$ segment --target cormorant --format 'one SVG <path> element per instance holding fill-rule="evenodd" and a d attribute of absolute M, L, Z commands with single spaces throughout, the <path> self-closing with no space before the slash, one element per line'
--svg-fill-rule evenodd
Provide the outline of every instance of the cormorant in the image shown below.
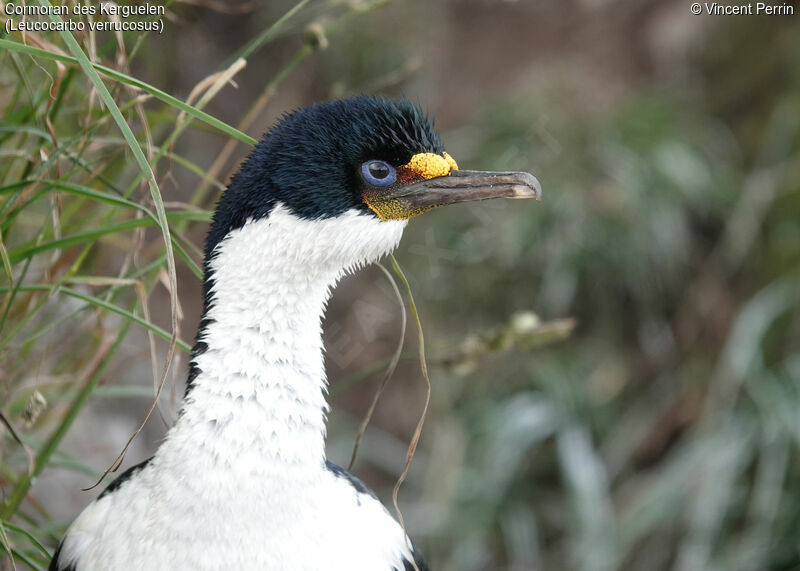
<path fill-rule="evenodd" d="M 219 200 L 205 246 L 204 312 L 193 350 L 187 389 L 179 417 L 152 458 L 125 471 L 71 523 L 56 552 L 49 570 L 264 570 L 297 571 L 347 570 L 378 571 L 429 569 L 398 523 L 362 482 L 325 458 L 326 389 L 320 321 L 331 289 L 343 274 L 379 259 L 398 245 L 408 219 L 440 205 L 483 199 L 541 197 L 539 182 L 529 173 L 461 171 L 444 149 L 429 117 L 408 101 L 362 96 L 313 105 L 283 117 L 253 150 Z"/>

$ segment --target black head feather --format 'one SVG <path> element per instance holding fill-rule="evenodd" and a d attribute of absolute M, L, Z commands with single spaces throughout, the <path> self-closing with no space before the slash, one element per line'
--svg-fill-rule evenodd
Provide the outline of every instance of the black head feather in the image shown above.
<path fill-rule="evenodd" d="M 318 219 L 334 217 L 351 209 L 361 210 L 370 215 L 375 215 L 363 202 L 360 169 L 363 162 L 374 159 L 384 160 L 395 166 L 406 164 L 414 154 L 425 152 L 441 154 L 444 150 L 432 121 L 422 110 L 405 99 L 393 100 L 371 96 L 360 96 L 313 105 L 286 115 L 260 141 L 243 164 L 218 202 L 205 246 L 204 316 L 201 321 L 194 349 L 186 391 L 188 396 L 199 370 L 193 359 L 208 349 L 202 338 L 209 321 L 207 312 L 212 302 L 211 291 L 214 279 L 209 263 L 216 247 L 230 232 L 243 226 L 247 221 L 267 217 L 279 201 L 299 218 Z"/>
<path fill-rule="evenodd" d="M 249 219 L 258 219 L 267 216 L 277 202 L 281 202 L 296 216 L 308 219 L 326 218 L 336 216 L 350 209 L 361 209 L 371 213 L 363 202 L 359 173 L 362 162 L 373 159 L 385 160 L 395 166 L 406 164 L 414 154 L 423 152 L 442 153 L 444 149 L 429 117 L 416 106 L 404 99 L 394 100 L 371 96 L 360 96 L 313 105 L 284 116 L 253 150 L 219 201 L 206 244 L 206 257 L 210 255 L 216 246 L 229 232 L 242 226 Z"/>

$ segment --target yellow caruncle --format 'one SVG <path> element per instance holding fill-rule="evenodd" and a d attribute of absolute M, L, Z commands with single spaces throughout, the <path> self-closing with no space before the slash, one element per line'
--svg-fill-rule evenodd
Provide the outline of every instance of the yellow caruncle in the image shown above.
<path fill-rule="evenodd" d="M 392 220 L 404 220 L 421 214 L 435 207 L 435 204 L 420 206 L 413 206 L 408 199 L 401 196 L 394 196 L 391 191 L 387 194 L 383 191 L 367 191 L 364 196 L 364 200 L 368 207 L 383 221 Z M 409 162 L 399 168 L 398 171 L 404 170 L 409 171 L 423 180 L 427 180 L 439 177 L 448 176 L 452 170 L 458 170 L 458 165 L 450 155 L 445 152 L 441 155 L 430 153 L 419 153 L 414 155 Z M 411 182 L 417 179 L 412 178 Z"/>
<path fill-rule="evenodd" d="M 454 159 L 448 153 L 444 152 L 442 156 L 432 153 L 421 153 L 414 155 L 408 163 L 403 166 L 413 171 L 425 179 L 429 179 L 448 175 L 451 170 L 457 170 L 458 166 Z"/>

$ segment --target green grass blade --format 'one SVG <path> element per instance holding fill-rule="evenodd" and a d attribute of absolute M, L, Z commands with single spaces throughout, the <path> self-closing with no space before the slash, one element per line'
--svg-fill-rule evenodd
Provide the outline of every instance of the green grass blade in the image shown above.
<path fill-rule="evenodd" d="M 32 545 L 40 551 L 43 556 L 49 559 L 52 558 L 52 554 L 29 532 L 26 530 L 9 522 L 4 522 L 3 524 L 7 529 L 15 532 L 20 534 L 24 536 L 29 540 Z"/>
<path fill-rule="evenodd" d="M 1 257 L 5 273 L 8 280 L 9 284 L 13 284 L 13 276 L 12 265 L 9 257 L 8 252 L 3 241 L 2 232 L 0 232 L 0 257 Z"/>
<path fill-rule="evenodd" d="M 71 288 L 63 286 L 59 286 L 56 291 L 98 307 L 102 308 L 117 314 L 133 322 L 154 333 L 160 337 L 168 341 L 171 339 L 171 334 L 158 326 L 145 320 L 134 313 L 95 296 L 85 294 Z M 18 287 L 18 291 L 50 291 L 53 287 L 49 285 L 22 285 Z M 177 339 L 177 346 L 187 352 L 191 351 L 191 346 L 183 340 Z M 4 293 L 10 291 L 10 287 L 0 286 L 0 292 Z"/>
<path fill-rule="evenodd" d="M 152 95 L 164 103 L 179 109 L 211 126 L 223 133 L 250 145 L 255 145 L 257 140 L 220 120 L 190 105 L 171 95 L 142 81 L 108 67 L 96 63 L 88 62 L 93 69 L 117 81 L 140 89 Z M 36 57 L 44 58 L 74 65 L 81 65 L 78 58 L 55 53 L 42 49 L 20 43 L 12 40 L 0 39 L 0 48 L 5 48 Z"/>
<path fill-rule="evenodd" d="M 12 566 L 14 566 L 13 563 L 14 556 L 13 555 L 8 537 L 5 530 L 5 522 L 0 518 L 0 547 L 2 547 L 4 552 L 10 555 L 12 562 Z"/>
<path fill-rule="evenodd" d="M 113 344 L 108 351 L 102 363 L 91 377 L 73 403 L 65 417 L 45 444 L 39 451 L 34 462 L 34 469 L 32 474 L 25 474 L 16 485 L 6 500 L 4 508 L 0 517 L 7 520 L 14 514 L 30 488 L 32 481 L 48 464 L 51 457 L 68 431 L 77 416 L 90 397 L 125 338 L 133 321 L 126 321 L 119 330 Z M 131 311 L 135 305 L 135 301 Z"/>
<path fill-rule="evenodd" d="M 308 0 L 301 0 L 284 14 L 261 34 L 245 46 L 238 55 L 234 57 L 230 63 L 240 58 L 246 59 L 261 47 L 265 43 L 271 39 L 284 25 L 284 24 L 298 12 L 310 1 Z"/>
<path fill-rule="evenodd" d="M 92 242 L 104 236 L 137 228 L 157 225 L 152 218 L 146 217 L 107 224 L 99 227 L 65 236 L 60 239 L 40 244 L 25 244 L 10 251 L 9 255 L 12 265 L 32 256 L 47 251 L 64 248 L 87 242 Z M 209 213 L 203 212 L 182 211 L 184 212 L 172 212 L 167 215 L 167 219 L 174 221 L 182 220 L 209 221 Z"/>
<path fill-rule="evenodd" d="M 170 285 L 169 291 L 170 297 L 172 338 L 165 364 L 165 373 L 171 361 L 172 355 L 172 344 L 177 337 L 178 307 L 176 269 L 169 226 L 160 191 L 155 175 L 130 127 L 126 121 L 109 91 L 74 37 L 70 31 L 62 30 L 59 34 L 95 87 L 99 96 L 114 119 L 127 142 L 141 171 L 148 183 L 167 253 L 167 269 Z M 48 0 L 38 0 L 39 4 L 48 9 L 51 20 L 57 23 L 63 23 L 62 19 L 52 11 L 52 7 Z"/>

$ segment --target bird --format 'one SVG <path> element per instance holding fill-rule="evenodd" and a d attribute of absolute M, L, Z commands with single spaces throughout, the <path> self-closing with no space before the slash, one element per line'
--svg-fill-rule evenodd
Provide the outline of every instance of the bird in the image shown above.
<path fill-rule="evenodd" d="M 345 570 L 428 571 L 427 563 L 399 523 L 364 483 L 325 457 L 327 381 L 323 361 L 322 319 L 331 290 L 342 276 L 377 260 L 397 248 L 408 220 L 441 205 L 495 198 L 541 198 L 541 183 L 531 173 L 463 171 L 445 150 L 430 116 L 408 100 L 363 95 L 313 104 L 282 116 L 253 149 L 219 199 L 207 234 L 204 252 L 203 311 L 192 352 L 184 398 L 177 419 L 152 457 L 124 472 L 78 515 L 62 537 L 49 568 L 53 571 L 152 569 L 188 570 L 251 569 L 293 571 Z"/>

